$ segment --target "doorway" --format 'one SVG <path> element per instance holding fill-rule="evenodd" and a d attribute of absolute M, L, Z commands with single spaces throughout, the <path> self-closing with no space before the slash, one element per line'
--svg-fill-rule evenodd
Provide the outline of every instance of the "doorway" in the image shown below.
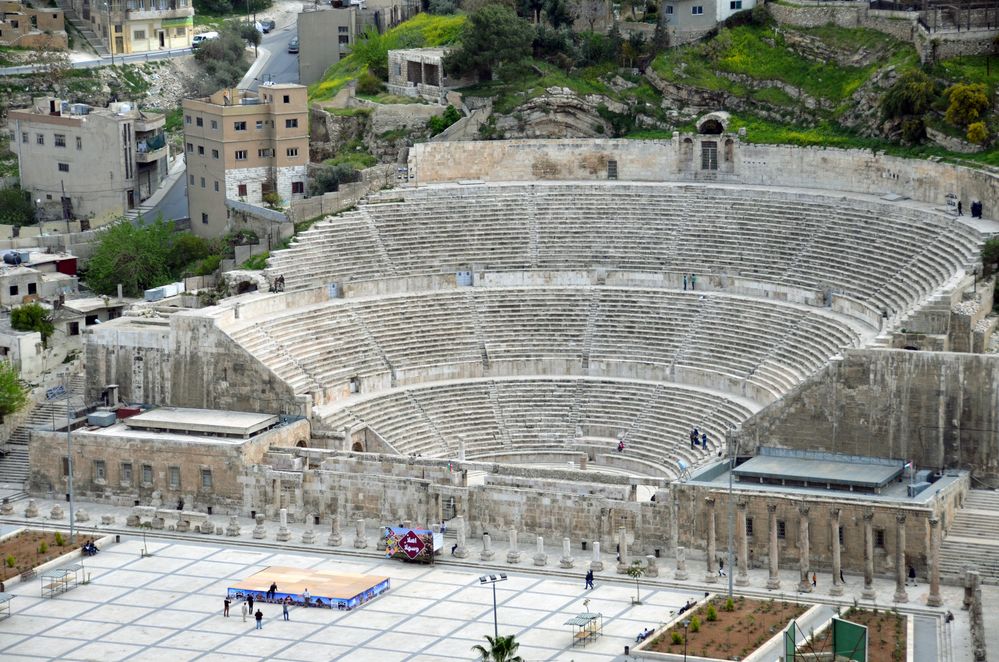
<path fill-rule="evenodd" d="M 158 33 L 159 41 L 159 48 L 162 48 L 161 49 L 165 47 L 165 31 L 161 29 Z"/>

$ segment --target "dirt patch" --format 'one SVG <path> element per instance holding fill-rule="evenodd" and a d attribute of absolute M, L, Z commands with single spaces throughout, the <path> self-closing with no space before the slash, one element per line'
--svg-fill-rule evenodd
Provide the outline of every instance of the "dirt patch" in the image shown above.
<path fill-rule="evenodd" d="M 868 627 L 868 659 L 887 662 L 900 662 L 906 658 L 907 638 L 906 618 L 893 611 L 868 610 L 859 608 L 851 608 L 841 617 L 845 620 Z M 832 652 L 831 626 L 813 641 L 798 649 L 803 652 Z"/>
<path fill-rule="evenodd" d="M 26 530 L 0 542 L 0 581 L 16 576 L 27 570 L 34 568 L 71 551 L 93 539 L 77 535 L 77 545 L 70 545 L 68 534 L 63 533 L 45 532 Z M 57 535 L 61 536 L 62 544 L 60 546 Z M 9 565 L 12 559 L 14 566 Z"/>
<path fill-rule="evenodd" d="M 730 659 L 737 655 L 741 660 L 784 628 L 788 622 L 807 611 L 808 606 L 781 601 L 748 599 L 738 596 L 730 605 L 726 597 L 718 597 L 684 617 L 691 622 L 687 630 L 686 650 L 689 655 L 711 658 Z M 684 629 L 682 620 L 652 641 L 647 650 L 678 654 L 684 653 Z"/>

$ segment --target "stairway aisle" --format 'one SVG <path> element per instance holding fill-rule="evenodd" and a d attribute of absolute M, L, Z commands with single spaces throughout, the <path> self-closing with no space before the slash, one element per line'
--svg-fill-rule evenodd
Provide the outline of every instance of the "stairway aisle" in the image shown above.
<path fill-rule="evenodd" d="M 954 521 L 941 546 L 941 575 L 956 579 L 960 578 L 965 568 L 977 569 L 981 574 L 982 581 L 999 585 L 999 492 L 988 490 L 970 490 L 963 509 L 957 512 Z"/>

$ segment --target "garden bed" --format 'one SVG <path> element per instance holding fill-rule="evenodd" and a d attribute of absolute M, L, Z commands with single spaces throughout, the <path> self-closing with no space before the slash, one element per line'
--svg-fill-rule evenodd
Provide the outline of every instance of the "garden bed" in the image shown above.
<path fill-rule="evenodd" d="M 717 596 L 660 633 L 643 649 L 647 651 L 676 654 L 684 654 L 684 633 L 683 620 L 690 619 L 686 634 L 686 652 L 691 656 L 722 659 L 743 658 L 761 646 L 786 627 L 790 620 L 797 618 L 807 611 L 808 606 L 780 600 L 759 600 L 737 597 L 731 601 L 725 596 Z"/>
<path fill-rule="evenodd" d="M 77 536 L 77 545 L 70 545 L 68 534 L 59 532 L 48 532 L 33 530 L 22 530 L 0 540 L 0 581 L 5 581 L 77 549 L 90 537 Z"/>
<path fill-rule="evenodd" d="M 871 610 L 854 607 L 846 611 L 841 618 L 852 623 L 866 626 L 868 630 L 868 655 L 866 659 L 887 662 L 902 662 L 906 659 L 907 643 L 907 618 L 894 611 L 873 609 Z M 820 633 L 810 642 L 800 646 L 798 650 L 802 652 L 831 652 L 831 642 L 832 628 L 828 627 Z"/>

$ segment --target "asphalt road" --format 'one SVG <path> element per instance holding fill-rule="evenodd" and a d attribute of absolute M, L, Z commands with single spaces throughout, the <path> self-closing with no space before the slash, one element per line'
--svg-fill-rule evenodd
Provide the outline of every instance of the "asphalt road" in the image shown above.
<path fill-rule="evenodd" d="M 162 214 L 164 220 L 176 220 L 188 217 L 188 204 L 186 182 L 186 176 L 180 176 L 173 184 L 169 190 L 159 203 L 153 209 L 151 213 L 147 214 L 148 218 L 152 219 L 156 218 L 158 214 Z"/>

